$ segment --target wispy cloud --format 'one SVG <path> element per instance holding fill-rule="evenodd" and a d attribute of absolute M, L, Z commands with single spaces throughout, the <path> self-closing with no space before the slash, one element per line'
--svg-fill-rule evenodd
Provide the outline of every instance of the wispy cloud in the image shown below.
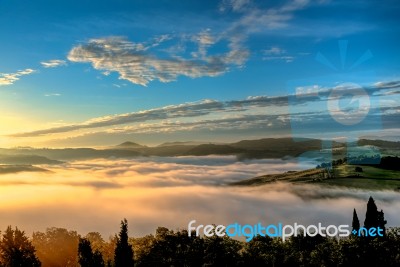
<path fill-rule="evenodd" d="M 42 135 L 54 133 L 60 133 L 83 129 L 95 128 L 100 127 L 132 123 L 143 122 L 153 120 L 159 120 L 183 117 L 192 117 L 201 116 L 217 110 L 222 110 L 223 106 L 223 103 L 212 100 L 203 100 L 203 101 L 166 106 L 161 108 L 152 109 L 136 112 L 94 118 L 83 123 L 79 124 L 72 124 L 54 128 L 13 135 L 16 137 L 22 137 Z"/>
<path fill-rule="evenodd" d="M 305 52 L 294 54 L 296 55 L 290 54 L 284 49 L 278 46 L 273 46 L 269 48 L 262 51 L 263 56 L 261 60 L 270 61 L 283 61 L 287 63 L 293 62 L 297 57 L 306 56 L 310 54 L 308 53 L 303 53 Z"/>
<path fill-rule="evenodd" d="M 13 84 L 21 78 L 21 76 L 28 75 L 33 73 L 36 72 L 35 70 L 28 68 L 24 70 L 20 70 L 14 73 L 0 73 L 0 86 L 12 85 Z"/>
<path fill-rule="evenodd" d="M 220 75 L 228 71 L 233 66 L 240 66 L 244 63 L 248 56 L 248 51 L 231 45 L 231 50 L 226 53 L 212 55 L 206 55 L 206 47 L 210 45 L 214 42 L 211 36 L 205 31 L 199 34 L 195 40 L 199 45 L 199 49 L 197 53 L 192 54 L 192 58 L 174 57 L 170 56 L 166 57 L 161 57 L 156 54 L 149 51 L 151 47 L 157 46 L 160 43 L 171 38 L 167 36 L 162 36 L 153 40 L 153 44 L 140 44 L 132 42 L 123 37 L 116 36 L 97 39 L 91 39 L 87 43 L 76 46 L 68 53 L 68 59 L 73 62 L 91 63 L 94 68 L 103 71 L 103 73 L 118 72 L 120 79 L 128 80 L 133 83 L 145 86 L 151 81 L 156 80 L 163 82 L 170 82 L 176 80 L 178 76 L 186 76 L 191 78 L 206 77 L 204 76 L 212 77 Z"/>
<path fill-rule="evenodd" d="M 62 95 L 58 93 L 47 93 L 49 94 L 46 94 L 43 96 L 50 97 L 54 96 L 57 97 Z"/>
<path fill-rule="evenodd" d="M 188 122 L 174 121 L 169 122 L 138 124 L 140 125 L 122 127 L 105 130 L 105 133 L 143 134 L 144 133 L 171 133 L 185 131 L 219 130 L 241 130 L 258 128 L 261 129 L 267 129 L 274 125 L 276 127 L 283 128 L 285 124 L 287 125 L 286 121 L 278 120 L 278 116 L 280 119 L 282 115 L 267 115 L 264 114 L 260 115 L 233 115 L 229 117 L 218 119 L 214 119 L 196 120 Z"/>
<path fill-rule="evenodd" d="M 206 58 L 207 48 L 212 45 L 216 43 L 216 38 L 210 34 L 210 29 L 209 29 L 201 31 L 199 34 L 193 36 L 192 39 L 192 40 L 198 44 L 198 51 L 196 52 L 192 52 L 192 56 L 196 58 L 199 57 L 204 59 Z"/>
<path fill-rule="evenodd" d="M 264 9 L 258 7 L 254 5 L 248 8 L 243 9 L 243 7 L 249 5 L 241 5 L 242 8 L 239 10 L 243 11 L 243 15 L 240 20 L 235 23 L 232 28 L 233 31 L 244 30 L 249 33 L 263 31 L 268 30 L 272 30 L 281 29 L 289 26 L 289 21 L 294 20 L 294 12 L 306 8 L 309 4 L 309 0 L 293 0 L 295 1 L 290 1 L 284 4 L 279 7 L 275 7 Z"/>
<path fill-rule="evenodd" d="M 296 58 L 293 56 L 283 55 L 285 56 L 267 56 L 263 57 L 263 60 L 269 61 L 272 60 L 278 60 L 285 61 L 287 63 L 294 62 L 292 61 Z"/>
<path fill-rule="evenodd" d="M 67 64 L 65 60 L 60 60 L 54 59 L 56 60 L 43 61 L 39 63 L 45 68 L 53 68 L 67 65 Z"/>
<path fill-rule="evenodd" d="M 223 12 L 231 10 L 237 12 L 242 12 L 247 9 L 251 2 L 250 0 L 223 0 L 220 4 L 220 11 Z"/>
<path fill-rule="evenodd" d="M 220 6 L 220 10 L 225 12 L 232 11 L 242 16 L 232 24 L 227 32 L 230 34 L 241 33 L 248 36 L 254 33 L 271 34 L 277 33 L 281 36 L 310 36 L 319 38 L 324 37 L 338 37 L 358 32 L 368 31 L 377 27 L 368 23 L 363 23 L 352 20 L 346 21 L 339 21 L 333 25 L 330 21 L 308 19 L 306 20 L 299 20 L 296 13 L 311 7 L 329 5 L 330 1 L 291 0 L 283 2 L 277 1 L 270 4 L 269 8 L 262 7 L 256 1 L 246 0 L 223 0 Z M 325 30 L 329 27 L 329 31 Z"/>
<path fill-rule="evenodd" d="M 270 48 L 263 51 L 265 55 L 281 55 L 286 53 L 287 52 L 283 49 L 277 46 L 274 46 Z"/>
<path fill-rule="evenodd" d="M 249 36 L 255 33 L 266 32 L 273 32 L 279 30 L 288 29 L 292 20 L 293 22 L 295 12 L 306 8 L 309 4 L 309 0 L 298 0 L 290 1 L 282 5 L 268 8 L 259 8 L 256 4 L 249 0 L 223 0 L 220 6 L 220 11 L 232 11 L 240 14 L 240 17 L 229 26 L 221 35 L 231 40 L 232 45 L 237 45 L 242 46 Z M 291 55 L 287 55 L 285 50 L 278 47 L 272 47 L 264 52 L 263 60 L 283 60 L 287 62 L 292 62 L 295 57 Z"/>

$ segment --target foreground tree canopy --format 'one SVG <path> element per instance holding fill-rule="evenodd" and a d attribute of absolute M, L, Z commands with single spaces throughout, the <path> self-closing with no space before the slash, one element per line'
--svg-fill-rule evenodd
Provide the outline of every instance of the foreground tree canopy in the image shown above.
<path fill-rule="evenodd" d="M 17 228 L 13 230 L 10 225 L 6 230 L 1 239 L 0 244 L 0 252 L 1 262 L 0 260 L 2 266 L 8 266 L 12 267 L 17 266 L 33 266 L 31 267 L 42 266 L 39 260 L 35 254 L 35 248 L 25 235 L 25 233 Z"/>
<path fill-rule="evenodd" d="M 44 232 L 34 232 L 31 241 L 17 228 L 8 227 L 0 239 L 0 266 L 52 266 L 79 266 L 86 267 L 121 266 L 125 267 L 134 266 L 286 266 L 372 266 L 400 266 L 400 228 L 390 228 L 386 229 L 383 211 L 378 211 L 375 201 L 370 197 L 367 206 L 367 210 L 363 226 L 361 226 L 356 210 L 353 210 L 353 218 L 352 225 L 353 229 L 375 227 L 385 227 L 385 233 L 382 237 L 351 236 L 346 238 L 336 238 L 317 236 L 313 237 L 300 235 L 294 236 L 283 242 L 281 238 L 276 238 L 257 236 L 247 243 L 224 236 L 201 237 L 189 236 L 186 230 L 175 231 L 162 227 L 157 228 L 156 233 L 137 238 L 129 238 L 128 231 L 128 223 L 126 219 L 122 220 L 119 234 L 111 237 L 106 242 L 98 232 L 91 232 L 83 237 L 72 231 L 60 228 L 49 228 Z"/>

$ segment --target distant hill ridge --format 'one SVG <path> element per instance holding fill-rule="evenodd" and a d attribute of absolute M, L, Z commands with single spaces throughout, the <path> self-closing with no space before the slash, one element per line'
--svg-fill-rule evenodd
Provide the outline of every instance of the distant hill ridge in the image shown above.
<path fill-rule="evenodd" d="M 393 148 L 400 149 L 400 142 L 389 141 L 381 140 L 359 139 L 357 143 L 360 146 L 370 145 L 382 148 Z"/>
<path fill-rule="evenodd" d="M 242 140 L 237 142 L 227 143 L 219 143 L 187 141 L 183 142 L 171 142 L 162 144 L 158 146 L 149 147 L 131 141 L 127 141 L 115 146 L 103 149 L 85 148 L 18 148 L 0 149 L 0 164 L 62 164 L 61 161 L 102 158 L 133 158 L 141 156 L 158 156 L 162 157 L 187 156 L 228 155 L 234 155 L 240 160 L 260 158 L 273 158 L 296 157 L 306 152 L 315 151 L 318 153 L 322 148 L 322 142 L 320 139 L 302 138 L 293 139 L 289 137 L 283 138 L 267 138 L 251 140 Z M 358 141 L 358 146 L 364 146 L 373 145 L 390 152 L 394 149 L 400 151 L 400 142 L 362 139 Z M 333 141 L 331 146 L 335 149 L 335 153 L 344 153 L 347 143 Z"/>
<path fill-rule="evenodd" d="M 252 140 L 243 140 L 231 143 L 216 143 L 208 142 L 186 141 L 168 142 L 152 147 L 147 147 L 128 141 L 121 144 L 115 148 L 119 149 L 139 152 L 141 155 L 154 156 L 196 156 L 219 155 L 237 155 L 240 159 L 253 158 L 281 158 L 287 156 L 295 157 L 305 152 L 317 150 L 321 149 L 322 141 L 318 139 L 304 138 L 299 138 L 295 139 L 288 137 L 284 138 L 267 138 Z M 333 147 L 343 147 L 344 143 L 333 142 Z"/>
<path fill-rule="evenodd" d="M 129 148 L 140 148 L 145 147 L 147 146 L 141 145 L 140 144 L 133 142 L 129 141 L 125 141 L 127 142 L 124 142 L 116 146 L 116 147 Z"/>
<path fill-rule="evenodd" d="M 209 144 L 212 142 L 208 142 L 192 141 L 177 141 L 175 142 L 166 142 L 159 145 L 156 147 L 160 147 L 177 146 L 183 146 L 181 145 L 190 146 L 195 146 L 205 144 Z"/>

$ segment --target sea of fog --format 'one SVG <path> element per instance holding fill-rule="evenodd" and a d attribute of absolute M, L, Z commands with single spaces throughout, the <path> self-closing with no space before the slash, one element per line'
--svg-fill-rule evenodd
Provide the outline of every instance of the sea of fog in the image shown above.
<path fill-rule="evenodd" d="M 59 227 L 75 230 L 84 235 L 91 231 L 100 232 L 105 238 L 118 232 L 120 219 L 128 218 L 130 235 L 137 236 L 153 233 L 158 226 L 164 226 L 171 229 L 186 228 L 189 221 L 196 220 L 200 224 L 228 224 L 236 222 L 254 224 L 259 222 L 266 224 L 281 222 L 287 224 L 299 223 L 306 224 L 351 224 L 353 208 L 357 209 L 360 221 L 364 220 L 367 201 L 370 195 L 374 197 L 379 209 L 383 209 L 389 226 L 400 226 L 400 193 L 391 191 L 370 191 L 313 185 L 291 185 L 279 183 L 255 187 L 232 187 L 225 184 L 261 175 L 315 167 L 316 162 L 302 160 L 300 164 L 294 159 L 270 159 L 238 161 L 232 156 L 207 156 L 203 157 L 149 157 L 133 159 L 101 159 L 69 162 L 62 165 L 43 166 L 51 172 L 29 172 L 0 175 L 0 231 L 9 225 L 16 226 L 30 234 L 34 231 L 43 231 L 48 227 Z"/>

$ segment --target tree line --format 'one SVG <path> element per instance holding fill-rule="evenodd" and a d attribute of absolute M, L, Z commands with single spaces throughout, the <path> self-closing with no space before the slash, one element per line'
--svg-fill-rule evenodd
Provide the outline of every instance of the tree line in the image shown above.
<path fill-rule="evenodd" d="M 34 232 L 32 238 L 28 238 L 25 233 L 17 228 L 8 227 L 1 237 L 0 242 L 0 266 L 12 267 L 17 266 L 57 266 L 101 267 L 106 266 L 120 267 L 145 266 L 274 266 L 400 266 L 400 228 L 385 228 L 386 222 L 383 211 L 378 211 L 375 201 L 370 196 L 363 227 L 367 229 L 374 227 L 380 227 L 385 230 L 383 237 L 360 236 L 352 235 L 346 238 L 324 237 L 318 235 L 314 237 L 301 235 L 293 236 L 283 243 L 281 238 L 273 238 L 266 236 L 257 236 L 249 242 L 245 242 L 233 239 L 226 236 L 198 237 L 194 235 L 189 236 L 187 230 L 179 230 L 175 231 L 162 227 L 157 228 L 156 233 L 136 238 L 128 237 L 128 223 L 126 219 L 121 221 L 120 232 L 106 241 L 96 232 L 89 233 L 85 236 L 81 236 L 75 231 L 71 231 L 61 228 L 49 228 L 44 232 Z M 361 226 L 356 210 L 354 208 L 352 226 L 353 230 L 359 230 Z"/>

